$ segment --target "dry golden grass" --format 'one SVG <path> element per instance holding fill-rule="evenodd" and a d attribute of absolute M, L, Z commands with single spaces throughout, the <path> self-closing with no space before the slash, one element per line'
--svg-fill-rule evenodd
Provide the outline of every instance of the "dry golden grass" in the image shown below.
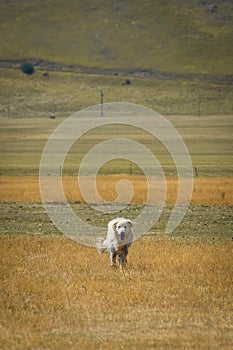
<path fill-rule="evenodd" d="M 134 243 L 130 251 L 128 268 L 122 272 L 110 267 L 107 255 L 100 255 L 92 248 L 81 246 L 65 237 L 25 236 L 10 236 L 2 235 L 0 239 L 0 277 L 1 281 L 0 298 L 0 349 L 8 349 L 143 349 L 233 349 L 233 294 L 232 290 L 233 262 L 233 253 L 232 244 L 221 242 L 210 243 L 192 243 L 163 237 L 145 238 Z"/>
<path fill-rule="evenodd" d="M 207 178 L 195 178 L 194 183 L 194 188 L 191 203 L 193 205 L 205 204 L 208 205 L 233 205 L 233 178 L 229 177 L 209 177 Z M 7 202 L 41 202 L 38 179 L 38 177 L 29 176 L 15 177 L 0 176 L 0 201 Z M 144 177 L 140 176 L 118 175 L 111 175 L 107 176 L 97 176 L 97 185 L 100 193 L 103 198 L 112 202 L 117 196 L 115 189 L 118 181 L 123 178 L 129 180 L 134 187 L 134 195 L 131 203 L 145 203 L 147 194 L 147 183 Z M 67 176 L 63 176 L 63 182 L 64 190 L 68 201 L 71 202 L 82 201 L 77 182 L 77 177 Z M 177 179 L 171 178 L 167 178 L 167 193 L 166 204 L 174 204 L 176 200 L 178 183 Z M 86 180 L 88 184 L 88 176 Z"/>

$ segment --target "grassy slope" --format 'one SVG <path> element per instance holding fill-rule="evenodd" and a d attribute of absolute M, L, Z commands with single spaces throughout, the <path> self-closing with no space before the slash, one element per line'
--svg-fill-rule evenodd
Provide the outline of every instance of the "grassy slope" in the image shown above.
<path fill-rule="evenodd" d="M 132 84 L 128 86 L 122 85 L 126 77 L 121 76 L 111 76 L 57 72 L 49 72 L 49 76 L 45 77 L 42 71 L 37 70 L 33 76 L 26 76 L 18 69 L 0 69 L 0 116 L 9 117 L 47 117 L 51 113 L 62 116 L 68 116 L 83 108 L 100 103 L 99 89 L 103 89 L 104 93 L 104 102 L 129 102 L 143 105 L 166 115 L 171 114 L 216 115 L 233 114 L 233 91 L 232 86 L 226 83 L 216 83 L 195 79 L 183 80 L 179 79 L 169 80 L 152 79 L 148 78 L 130 77 Z"/>
<path fill-rule="evenodd" d="M 231 78 L 225 76 L 232 73 L 232 4 L 230 0 L 215 2 L 219 5 L 216 13 L 208 12 L 208 5 L 197 5 L 197 1 L 187 1 L 175 0 L 167 2 L 162 1 L 117 1 L 107 2 L 103 0 L 75 1 L 50 0 L 42 2 L 21 0 L 23 1 L 0 1 L 0 66 L 5 68 L 0 70 L 0 115 L 9 117 L 46 116 L 51 113 L 69 116 L 73 112 L 99 102 L 99 89 L 103 89 L 105 94 L 105 102 L 124 101 L 142 104 L 164 114 L 232 114 L 232 93 Z M 117 72 L 119 76 L 93 75 L 82 75 L 75 73 L 50 72 L 49 77 L 43 76 L 42 66 L 47 60 L 58 63 L 53 67 L 58 70 L 66 69 L 74 70 L 72 65 L 81 65 L 89 69 L 93 73 L 107 73 L 106 69 L 112 68 L 111 74 Z M 2 60 L 31 60 L 37 61 L 36 74 L 30 77 L 25 76 L 18 70 L 7 70 Z M 132 84 L 128 86 L 121 86 L 125 79 L 132 71 L 136 72 L 134 77 L 130 76 Z M 151 70 L 156 72 L 157 79 L 150 79 Z M 159 73 L 168 72 L 166 77 Z M 208 73 L 204 80 L 202 73 Z M 139 71 L 148 69 L 146 74 Z M 148 73 L 149 77 L 140 79 Z M 39 66 L 40 59 L 45 60 Z M 44 69 L 52 66 L 47 64 Z"/>
<path fill-rule="evenodd" d="M 195 73 L 228 74 L 232 73 L 232 1 L 215 1 L 219 7 L 215 13 L 210 13 L 208 5 L 197 5 L 197 1 L 191 1 L 171 0 L 167 2 L 160 0 L 148 0 L 113 1 L 109 2 L 102 0 L 77 1 L 73 0 L 54 0 L 41 2 L 30 0 L 19 1 L 0 1 L 0 31 L 1 35 L 0 48 L 0 55 L 2 59 L 18 59 L 39 58 L 71 64 L 79 64 L 90 67 L 107 68 L 143 68 L 182 73 Z"/>

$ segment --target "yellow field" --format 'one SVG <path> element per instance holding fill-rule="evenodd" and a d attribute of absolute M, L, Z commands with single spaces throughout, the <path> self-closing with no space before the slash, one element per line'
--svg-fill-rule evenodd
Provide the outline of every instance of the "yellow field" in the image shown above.
<path fill-rule="evenodd" d="M 202 204 L 211 205 L 233 205 L 233 178 L 229 177 L 209 177 L 207 178 L 195 178 L 194 187 L 191 203 L 193 205 L 198 205 Z M 7 202 L 41 202 L 38 177 L 29 176 L 15 177 L 10 177 L 2 176 L 0 179 L 0 201 Z M 131 203 L 145 203 L 147 194 L 147 183 L 144 177 L 139 176 L 117 175 L 111 175 L 107 176 L 97 176 L 97 183 L 98 189 L 102 197 L 106 200 L 113 201 L 116 197 L 117 194 L 115 190 L 117 182 L 123 178 L 129 180 L 134 187 L 134 195 Z M 63 186 L 68 201 L 71 202 L 82 201 L 77 182 L 77 177 L 65 176 L 63 178 Z M 178 181 L 173 178 L 167 178 L 167 193 L 166 204 L 172 205 L 176 202 Z"/>
<path fill-rule="evenodd" d="M 73 349 L 77 350 L 106 349 L 204 349 L 233 349 L 233 290 L 233 248 L 231 240 L 217 239 L 205 241 L 194 241 L 166 235 L 148 236 L 134 242 L 129 252 L 128 267 L 121 272 L 116 268 L 109 267 L 109 258 L 107 254 L 99 255 L 94 248 L 82 246 L 64 236 L 52 235 L 16 235 L 13 231 L 11 235 L 0 234 L 0 349 L 6 350 L 43 349 Z M 233 205 L 233 179 L 228 177 L 196 178 L 191 204 L 226 205 Z M 0 202 L 41 202 L 38 177 L 8 177 L 0 176 Z M 113 201 L 116 196 L 115 186 L 122 177 L 128 179 L 134 186 L 134 195 L 132 203 L 145 203 L 147 193 L 147 183 L 144 177 L 137 176 L 114 175 L 97 177 L 97 185 L 100 193 L 106 200 Z M 82 201 L 77 182 L 77 178 L 64 176 L 63 181 L 65 193 L 69 202 Z M 167 178 L 167 204 L 175 204 L 178 183 L 176 179 Z"/>
<path fill-rule="evenodd" d="M 233 265 L 232 261 L 233 251 L 232 244 L 217 242 L 211 244 L 180 242 L 171 238 L 159 237 L 153 239 L 148 237 L 134 243 L 130 251 L 128 268 L 122 272 L 109 266 L 108 255 L 98 255 L 95 249 L 82 246 L 66 238 L 57 236 L 52 237 L 19 235 L 21 236 L 1 236 L 0 241 L 0 276 L 1 280 L 0 317 L 0 349 L 8 349 L 136 349 L 232 349 L 233 345 L 233 296 L 232 287 Z"/>

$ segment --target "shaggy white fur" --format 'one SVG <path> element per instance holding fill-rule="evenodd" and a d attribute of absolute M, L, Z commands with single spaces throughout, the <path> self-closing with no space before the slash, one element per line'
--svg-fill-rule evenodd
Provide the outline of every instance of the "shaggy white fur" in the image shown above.
<path fill-rule="evenodd" d="M 117 218 L 112 220 L 108 223 L 108 227 L 106 239 L 99 237 L 96 240 L 96 247 L 100 254 L 106 251 L 110 253 L 110 264 L 115 266 L 116 262 L 116 256 L 118 256 L 119 266 L 120 268 L 127 263 L 128 250 L 133 240 L 133 230 L 132 223 L 129 219 L 121 218 Z"/>

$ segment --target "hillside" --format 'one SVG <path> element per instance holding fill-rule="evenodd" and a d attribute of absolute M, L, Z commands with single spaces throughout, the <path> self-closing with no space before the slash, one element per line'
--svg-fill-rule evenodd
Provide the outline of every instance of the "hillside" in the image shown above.
<path fill-rule="evenodd" d="M 134 0 L 123 1 L 89 0 L 45 0 L 41 1 L 29 0 L 0 0 L 0 52 L 1 66 L 10 66 L 25 60 L 30 60 L 39 66 L 61 70 L 63 65 L 67 69 L 86 72 L 118 74 L 122 72 L 126 75 L 131 73 L 141 76 L 159 75 L 166 80 L 177 75 L 187 75 L 204 74 L 224 77 L 232 74 L 232 66 L 233 48 L 232 44 L 233 20 L 233 5 L 232 0 L 201 1 L 187 0 L 148 0 L 144 1 Z"/>

